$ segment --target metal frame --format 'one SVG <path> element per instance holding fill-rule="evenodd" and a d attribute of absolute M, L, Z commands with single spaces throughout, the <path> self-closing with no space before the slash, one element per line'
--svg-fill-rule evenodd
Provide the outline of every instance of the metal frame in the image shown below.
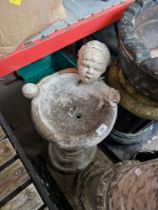
<path fill-rule="evenodd" d="M 0 58 L 0 77 L 6 76 L 7 75 L 41 58 L 62 48 L 88 35 L 93 33 L 118 20 L 125 9 L 128 5 L 134 2 L 134 0 L 126 0 L 126 1 L 112 7 L 104 10 L 95 14 L 94 14 L 75 23 L 65 27 L 57 31 L 52 33 L 47 36 L 41 37 L 41 39 L 38 39 L 32 42 L 24 43 L 26 44 L 22 45 L 13 53 L 4 58 Z"/>

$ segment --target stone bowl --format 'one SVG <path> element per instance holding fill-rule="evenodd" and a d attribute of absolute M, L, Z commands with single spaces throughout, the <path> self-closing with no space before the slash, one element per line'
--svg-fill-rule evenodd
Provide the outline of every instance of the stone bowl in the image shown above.
<path fill-rule="evenodd" d="M 69 69 L 66 71 L 61 71 L 46 77 L 40 81 L 37 85 L 33 84 L 28 84 L 24 86 L 23 91 L 24 95 L 29 98 L 32 98 L 31 106 L 32 118 L 35 125 L 39 133 L 48 141 L 56 144 L 60 147 L 65 149 L 66 148 L 70 149 L 79 148 L 87 148 L 95 145 L 102 141 L 109 134 L 112 129 L 116 119 L 117 113 L 117 104 L 107 101 L 104 102 L 103 106 L 99 106 L 102 102 L 103 98 L 108 92 L 111 88 L 104 83 L 104 81 L 97 81 L 91 84 L 84 84 L 80 83 L 79 75 L 76 70 Z"/>
<path fill-rule="evenodd" d="M 136 88 L 140 92 L 152 99 L 158 101 L 158 2 L 153 0 L 137 0 L 134 4 L 130 5 L 123 15 L 119 28 L 120 57 L 122 68 L 127 78 Z"/>

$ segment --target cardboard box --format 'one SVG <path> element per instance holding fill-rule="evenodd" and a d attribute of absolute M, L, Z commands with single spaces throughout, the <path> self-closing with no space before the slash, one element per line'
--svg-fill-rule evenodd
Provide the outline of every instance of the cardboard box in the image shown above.
<path fill-rule="evenodd" d="M 18 47 L 20 43 L 24 42 L 27 39 L 43 30 L 51 24 L 52 24 L 57 21 L 64 18 L 66 16 L 65 13 L 64 8 L 61 1 L 59 0 L 0 0 L 0 53 L 3 57 L 4 56 L 11 53 Z"/>

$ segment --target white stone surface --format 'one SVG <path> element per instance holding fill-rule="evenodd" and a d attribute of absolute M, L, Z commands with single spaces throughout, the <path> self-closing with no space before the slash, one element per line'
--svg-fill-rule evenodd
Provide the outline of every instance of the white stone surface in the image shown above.
<path fill-rule="evenodd" d="M 38 86 L 32 83 L 28 83 L 24 85 L 22 89 L 22 92 L 25 97 L 31 99 L 38 95 L 39 89 L 38 91 Z"/>
<path fill-rule="evenodd" d="M 78 54 L 78 61 L 77 61 L 80 78 L 83 83 L 91 83 L 99 79 L 100 76 L 105 72 L 107 68 L 110 63 L 111 59 L 110 53 L 108 47 L 103 43 L 96 40 L 92 40 L 94 41 L 91 41 L 82 46 Z"/>

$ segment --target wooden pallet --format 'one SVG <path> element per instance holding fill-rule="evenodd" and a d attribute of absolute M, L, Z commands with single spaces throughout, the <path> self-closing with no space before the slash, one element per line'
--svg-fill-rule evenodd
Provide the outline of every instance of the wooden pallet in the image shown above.
<path fill-rule="evenodd" d="M 20 145 L 14 145 L 13 142 L 17 144 L 16 139 L 10 139 L 10 134 L 6 133 L 5 128 L 4 129 L 0 123 L 0 209 L 3 210 L 39 210 L 58 209 L 51 206 L 51 201 L 48 202 L 49 209 L 47 205 L 48 198 L 43 197 L 45 189 L 42 189 L 40 179 L 37 174 L 34 173 L 33 168 L 30 162 L 25 155 Z M 4 119 L 2 117 L 0 114 L 0 121 Z M 39 193 L 40 186 L 42 190 L 42 195 L 40 191 Z M 21 153 L 22 155 L 24 157 L 21 157 Z M 26 161 L 23 159 L 26 158 Z M 37 185 L 38 182 L 38 187 Z"/>

